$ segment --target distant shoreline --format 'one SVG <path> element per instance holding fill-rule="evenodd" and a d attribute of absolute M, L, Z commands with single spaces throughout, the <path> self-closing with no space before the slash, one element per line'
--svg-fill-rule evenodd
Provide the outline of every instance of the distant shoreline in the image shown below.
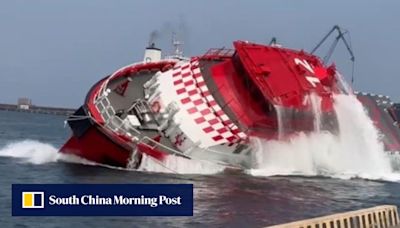
<path fill-rule="evenodd" d="M 69 108 L 51 107 L 43 106 L 39 106 L 33 105 L 28 108 L 21 108 L 17 105 L 13 104 L 0 104 L 0 110 L 7 111 L 13 111 L 31 113 L 49 114 L 54 115 L 62 115 L 67 116 L 73 114 L 75 111 L 75 109 Z"/>

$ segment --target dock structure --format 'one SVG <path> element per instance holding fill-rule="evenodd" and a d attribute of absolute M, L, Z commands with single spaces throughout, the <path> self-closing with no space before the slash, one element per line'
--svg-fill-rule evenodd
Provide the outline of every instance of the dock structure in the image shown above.
<path fill-rule="evenodd" d="M 75 109 L 65 108 L 53 107 L 39 106 L 31 105 L 27 106 L 25 105 L 5 104 L 0 104 L 0 110 L 9 111 L 13 111 L 31 113 L 49 114 L 56 115 L 62 115 L 66 116 L 70 115 L 74 113 Z"/>
<path fill-rule="evenodd" d="M 342 213 L 325 216 L 293 222 L 279 225 L 268 226 L 274 228 L 383 228 L 400 227 L 398 211 L 396 206 L 390 205 L 383 205 L 380 206 L 364 209 Z"/>

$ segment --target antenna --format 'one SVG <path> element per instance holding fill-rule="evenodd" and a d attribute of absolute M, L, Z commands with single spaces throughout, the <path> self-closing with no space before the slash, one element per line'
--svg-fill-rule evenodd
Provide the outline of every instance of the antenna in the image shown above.
<path fill-rule="evenodd" d="M 172 44 L 174 47 L 174 53 L 172 53 L 176 56 L 181 57 L 183 56 L 183 52 L 181 48 L 181 46 L 185 43 L 183 42 L 178 40 L 177 37 L 176 33 L 174 31 L 172 34 Z"/>
<path fill-rule="evenodd" d="M 277 38 L 276 37 L 272 37 L 271 42 L 270 40 L 269 45 L 276 45 L 277 43 Z"/>

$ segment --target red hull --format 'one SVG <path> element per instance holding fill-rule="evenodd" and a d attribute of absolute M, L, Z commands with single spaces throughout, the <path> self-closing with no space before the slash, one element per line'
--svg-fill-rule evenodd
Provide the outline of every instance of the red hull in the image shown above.
<path fill-rule="evenodd" d="M 104 164 L 115 166 L 125 167 L 126 166 L 131 155 L 131 151 L 115 142 L 111 141 L 104 133 L 99 130 L 94 126 L 91 126 L 83 136 L 79 138 L 73 135 L 69 139 L 60 150 L 62 153 L 69 154 L 73 154 L 86 159 L 92 161 L 99 163 Z"/>
<path fill-rule="evenodd" d="M 146 154 L 157 160 L 163 161 L 167 155 L 163 152 L 146 144 L 136 144 L 128 143 L 125 138 L 114 135 L 110 135 L 94 126 L 91 126 L 80 138 L 73 135 L 70 138 L 63 146 L 60 150 L 60 153 L 71 154 L 102 164 L 119 167 L 126 167 L 132 158 L 136 166 L 131 168 L 137 168 L 141 164 L 142 154 Z M 133 159 L 132 157 L 132 153 L 136 146 L 138 154 Z"/>

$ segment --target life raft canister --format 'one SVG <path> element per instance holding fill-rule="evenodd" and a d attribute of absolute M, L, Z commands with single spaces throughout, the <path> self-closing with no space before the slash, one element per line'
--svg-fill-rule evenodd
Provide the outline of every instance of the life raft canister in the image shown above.
<path fill-rule="evenodd" d="M 159 102 L 160 101 L 156 101 L 152 103 L 151 108 L 154 113 L 159 113 L 161 108 L 161 106 Z"/>

